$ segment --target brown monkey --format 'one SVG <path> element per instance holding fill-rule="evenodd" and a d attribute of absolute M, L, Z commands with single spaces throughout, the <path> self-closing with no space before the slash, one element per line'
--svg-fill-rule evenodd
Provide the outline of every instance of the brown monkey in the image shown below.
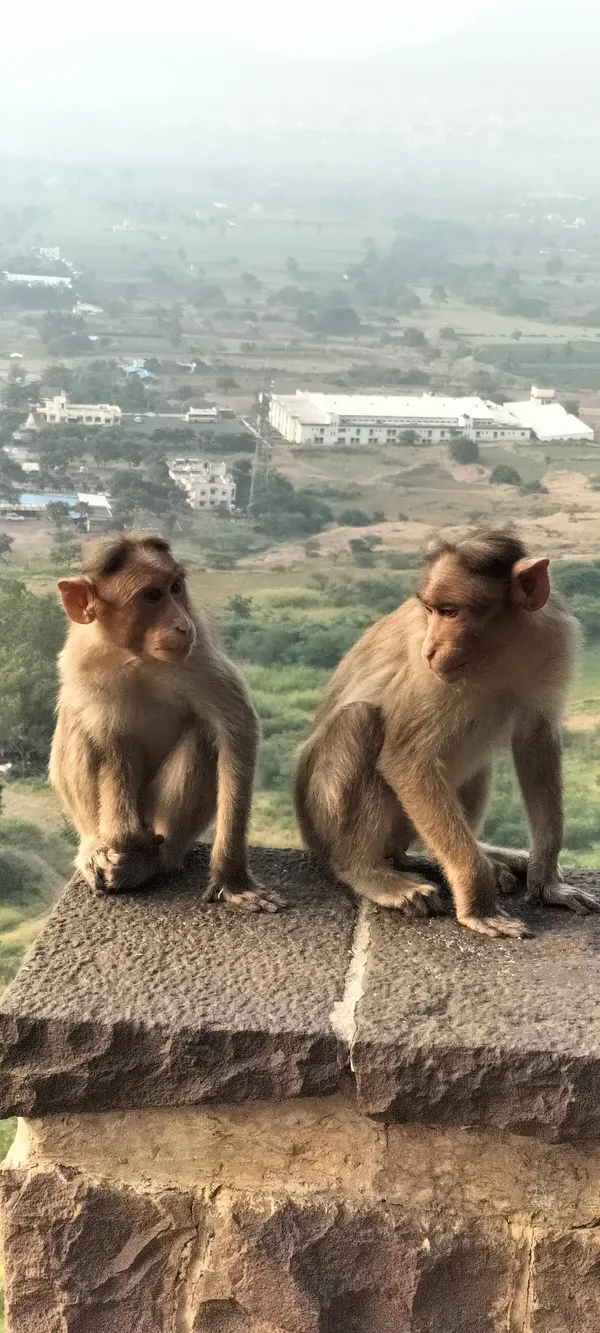
<path fill-rule="evenodd" d="M 419 593 L 369 629 L 343 659 L 330 681 L 309 738 L 301 750 L 293 784 L 297 814 L 304 841 L 348 886 L 376 903 L 418 915 L 436 914 L 442 907 L 437 885 L 417 878 L 405 853 L 418 836 L 433 854 L 451 888 L 460 923 L 489 936 L 525 936 L 524 924 L 497 910 L 496 889 L 513 890 L 519 877 L 526 880 L 530 902 L 557 904 L 578 912 L 600 910 L 600 901 L 587 892 L 562 884 L 558 865 L 563 829 L 560 728 L 577 646 L 577 625 L 550 585 L 547 559 L 530 559 L 520 541 L 507 532 L 476 531 L 460 542 L 439 541 L 431 547 Z M 482 845 L 475 839 L 486 809 L 494 750 L 509 740 L 531 830 L 530 856 Z"/>
<path fill-rule="evenodd" d="M 189 601 L 183 571 L 172 556 L 168 543 L 158 537 L 133 534 L 103 541 L 89 550 L 81 576 L 61 580 L 58 585 L 71 626 L 59 662 L 61 684 L 56 729 L 51 750 L 50 775 L 81 837 L 76 866 L 92 886 L 107 891 L 132 888 L 160 872 L 177 868 L 194 840 L 217 817 L 207 900 L 219 897 L 246 909 L 274 911 L 284 901 L 266 892 L 252 879 L 247 862 L 247 832 L 258 737 L 257 719 L 239 675 Z"/>

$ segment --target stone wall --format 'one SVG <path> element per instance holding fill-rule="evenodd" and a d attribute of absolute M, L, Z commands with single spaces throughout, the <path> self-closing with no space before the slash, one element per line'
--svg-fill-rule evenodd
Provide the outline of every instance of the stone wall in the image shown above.
<path fill-rule="evenodd" d="M 539 1333 L 595 1333 L 600 1326 L 600 1147 L 545 1144 L 499 1133 L 380 1125 L 366 1119 L 341 1095 L 292 1103 L 58 1116 L 22 1125 L 4 1171 L 4 1194 L 7 1295 L 13 1333 L 320 1333 Z"/>
<path fill-rule="evenodd" d="M 301 853 L 256 853 L 255 870 L 289 895 L 290 910 L 275 918 L 246 918 L 197 898 L 207 859 L 201 850 L 183 877 L 159 890 L 117 899 L 98 899 L 75 881 L 66 891 L 0 1010 L 0 1112 L 23 1117 L 2 1177 L 8 1333 L 600 1333 L 600 921 L 547 912 L 529 916 L 539 933 L 534 941 L 492 941 L 469 935 L 449 920 L 407 925 L 390 913 L 361 906 L 322 879 Z"/>

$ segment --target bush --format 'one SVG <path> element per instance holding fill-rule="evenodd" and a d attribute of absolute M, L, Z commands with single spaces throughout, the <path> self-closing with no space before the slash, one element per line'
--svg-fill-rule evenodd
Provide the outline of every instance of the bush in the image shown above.
<path fill-rule="evenodd" d="M 501 464 L 496 466 L 491 474 L 490 479 L 490 484 L 502 484 L 516 486 L 521 486 L 522 480 L 516 469 L 504 464 Z"/>
<path fill-rule="evenodd" d="M 449 453 L 452 460 L 460 464 L 470 464 L 478 462 L 480 458 L 479 449 L 477 442 L 466 438 L 460 438 L 452 441 L 449 446 Z"/>
<path fill-rule="evenodd" d="M 338 517 L 338 523 L 343 526 L 353 526 L 357 527 L 364 526 L 369 526 L 372 521 L 367 513 L 359 509 L 353 509 L 349 508 L 341 511 Z"/>
<path fill-rule="evenodd" d="M 535 480 L 528 483 L 522 484 L 520 488 L 521 495 L 540 494 L 546 495 L 549 493 L 547 487 L 542 484 L 539 480 Z"/>

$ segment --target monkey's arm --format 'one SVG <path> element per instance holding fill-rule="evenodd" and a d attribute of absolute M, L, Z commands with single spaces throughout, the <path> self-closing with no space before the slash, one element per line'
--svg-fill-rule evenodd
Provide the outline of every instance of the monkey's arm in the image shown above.
<path fill-rule="evenodd" d="M 513 757 L 530 827 L 532 844 L 527 871 L 528 901 L 562 906 L 582 914 L 593 911 L 600 911 L 600 900 L 585 890 L 562 884 L 558 863 L 563 837 L 562 750 L 559 728 L 550 720 L 539 715 L 533 718 L 521 719 L 515 728 L 512 744 Z"/>
<path fill-rule="evenodd" d="M 140 760 L 130 743 L 116 737 L 102 756 L 98 773 L 98 836 L 107 846 L 118 848 L 138 838 L 142 838 L 145 832 L 139 811 L 142 777 Z"/>
<path fill-rule="evenodd" d="M 418 834 L 439 862 L 450 885 L 459 921 L 468 928 L 490 936 L 524 936 L 529 934 L 522 922 L 507 916 L 498 909 L 496 898 L 496 875 L 492 865 L 479 846 L 467 822 L 462 806 L 449 787 L 440 768 L 433 763 L 426 765 L 407 762 L 405 754 L 392 753 L 384 746 L 379 767 L 384 777 L 396 794 Z"/>
<path fill-rule="evenodd" d="M 97 773 L 97 824 L 96 837 L 82 842 L 77 863 L 85 878 L 97 889 L 108 892 L 137 886 L 159 871 L 158 849 L 163 838 L 156 838 L 143 824 L 140 813 L 140 799 L 142 780 L 141 758 L 130 741 L 116 737 L 108 742 L 99 758 Z"/>

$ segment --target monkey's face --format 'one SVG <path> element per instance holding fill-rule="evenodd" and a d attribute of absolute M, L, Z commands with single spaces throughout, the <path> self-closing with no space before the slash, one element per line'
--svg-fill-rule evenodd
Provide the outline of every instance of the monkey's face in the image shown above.
<path fill-rule="evenodd" d="M 162 569 L 153 562 L 146 570 L 138 567 L 127 580 L 125 573 L 120 577 L 121 597 L 99 610 L 98 618 L 103 624 L 111 639 L 137 656 L 167 661 L 183 661 L 192 650 L 196 635 L 194 623 L 188 611 L 185 581 L 182 572 L 176 567 Z"/>
<path fill-rule="evenodd" d="M 547 559 L 520 559 L 504 579 L 474 573 L 464 566 L 456 554 L 444 554 L 426 572 L 419 596 L 424 613 L 424 634 L 421 653 L 423 663 L 445 682 L 457 682 L 476 676 L 487 678 L 509 660 L 515 642 L 521 615 L 541 610 L 550 595 Z"/>
<path fill-rule="evenodd" d="M 105 638 L 118 648 L 137 657 L 148 657 L 169 662 L 183 661 L 189 655 L 195 643 L 196 629 L 188 608 L 186 587 L 183 572 L 171 559 L 138 558 L 116 575 L 93 580 L 85 576 L 61 581 L 60 588 L 64 606 L 70 618 L 78 624 L 96 623 Z"/>
<path fill-rule="evenodd" d="M 423 641 L 421 654 L 424 664 L 446 683 L 458 682 L 496 658 L 506 632 L 506 618 L 511 610 L 504 587 L 491 581 L 471 574 L 462 568 L 453 555 L 441 557 L 428 573 L 419 595 L 425 616 Z"/>

